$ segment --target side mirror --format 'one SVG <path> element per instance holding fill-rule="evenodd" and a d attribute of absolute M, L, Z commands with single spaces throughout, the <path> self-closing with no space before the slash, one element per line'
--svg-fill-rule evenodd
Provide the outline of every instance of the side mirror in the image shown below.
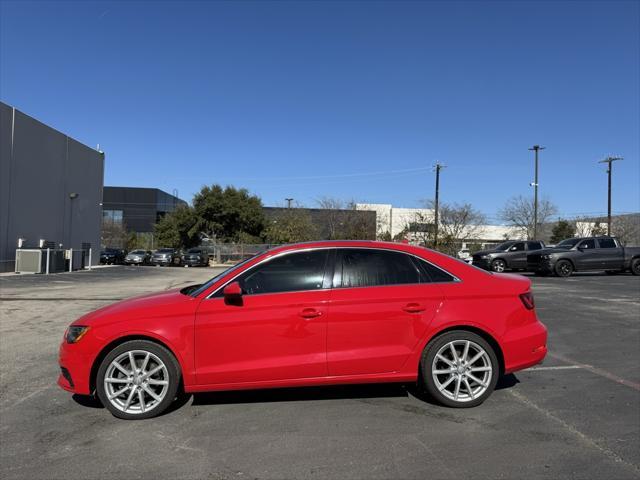
<path fill-rule="evenodd" d="M 239 282 L 232 282 L 226 286 L 223 290 L 224 299 L 226 304 L 241 305 L 242 303 L 242 289 Z"/>

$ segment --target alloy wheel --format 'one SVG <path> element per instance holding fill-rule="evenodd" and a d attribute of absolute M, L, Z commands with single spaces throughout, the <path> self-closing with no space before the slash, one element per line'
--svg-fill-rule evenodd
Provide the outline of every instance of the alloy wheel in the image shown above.
<path fill-rule="evenodd" d="M 131 350 L 118 355 L 109 365 L 104 376 L 104 388 L 108 401 L 117 409 L 122 412 L 135 415 L 147 413 L 159 405 L 166 396 L 169 388 L 169 372 L 163 361 L 156 354 L 143 350 Z"/>
<path fill-rule="evenodd" d="M 456 402 L 468 402 L 476 399 L 484 394 L 491 384 L 493 369 L 490 357 L 485 349 L 473 341 L 463 339 L 450 341 L 440 348 L 434 357 L 431 371 L 434 385 L 443 396 Z"/>

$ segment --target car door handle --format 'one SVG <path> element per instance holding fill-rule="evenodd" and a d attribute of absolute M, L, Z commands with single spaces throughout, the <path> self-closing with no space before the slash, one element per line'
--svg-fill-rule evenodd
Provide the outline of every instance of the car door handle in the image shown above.
<path fill-rule="evenodd" d="M 416 303 L 409 303 L 402 308 L 405 312 L 412 313 L 417 313 L 421 312 L 425 310 L 425 308 L 423 305 Z"/>
<path fill-rule="evenodd" d="M 299 316 L 306 319 L 310 319 L 318 317 L 322 315 L 322 312 L 317 310 L 313 308 L 305 308 L 299 312 Z"/>

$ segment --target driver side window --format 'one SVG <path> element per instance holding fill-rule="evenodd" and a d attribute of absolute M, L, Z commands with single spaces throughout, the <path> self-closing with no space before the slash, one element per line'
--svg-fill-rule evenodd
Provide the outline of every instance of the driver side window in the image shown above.
<path fill-rule="evenodd" d="M 328 250 L 320 250 L 287 254 L 277 257 L 242 274 L 238 280 L 244 293 L 248 295 L 257 294 L 287 292 L 314 290 L 323 288 L 323 283 Z"/>
<path fill-rule="evenodd" d="M 595 248 L 595 240 L 591 239 L 587 239 L 589 240 L 584 240 L 584 241 L 580 243 L 579 248 L 587 249 L 591 249 Z"/>
<path fill-rule="evenodd" d="M 515 244 L 508 250 L 511 251 L 523 251 L 525 250 L 525 246 L 524 242 L 519 242 Z"/>

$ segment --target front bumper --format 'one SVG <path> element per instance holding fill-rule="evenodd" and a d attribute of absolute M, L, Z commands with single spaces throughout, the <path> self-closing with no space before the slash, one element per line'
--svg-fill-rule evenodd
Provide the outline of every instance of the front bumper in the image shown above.
<path fill-rule="evenodd" d="M 171 265 L 173 262 L 174 261 L 170 258 L 153 258 L 151 261 L 152 264 L 157 265 Z"/>
<path fill-rule="evenodd" d="M 182 265 L 196 266 L 205 265 L 205 261 L 201 259 L 182 259 L 181 261 Z"/>
<path fill-rule="evenodd" d="M 61 369 L 57 382 L 60 387 L 70 392 L 85 395 L 91 394 L 90 389 L 90 379 L 91 367 L 94 361 L 94 355 L 84 352 L 80 343 L 76 344 L 70 344 L 63 340 L 60 346 L 58 362 Z"/>
<path fill-rule="evenodd" d="M 142 259 L 125 259 L 124 263 L 128 265 L 135 264 L 142 264 L 146 262 Z"/>
<path fill-rule="evenodd" d="M 476 267 L 486 270 L 490 270 L 491 258 L 482 259 L 478 258 L 473 258 L 471 264 Z"/>

